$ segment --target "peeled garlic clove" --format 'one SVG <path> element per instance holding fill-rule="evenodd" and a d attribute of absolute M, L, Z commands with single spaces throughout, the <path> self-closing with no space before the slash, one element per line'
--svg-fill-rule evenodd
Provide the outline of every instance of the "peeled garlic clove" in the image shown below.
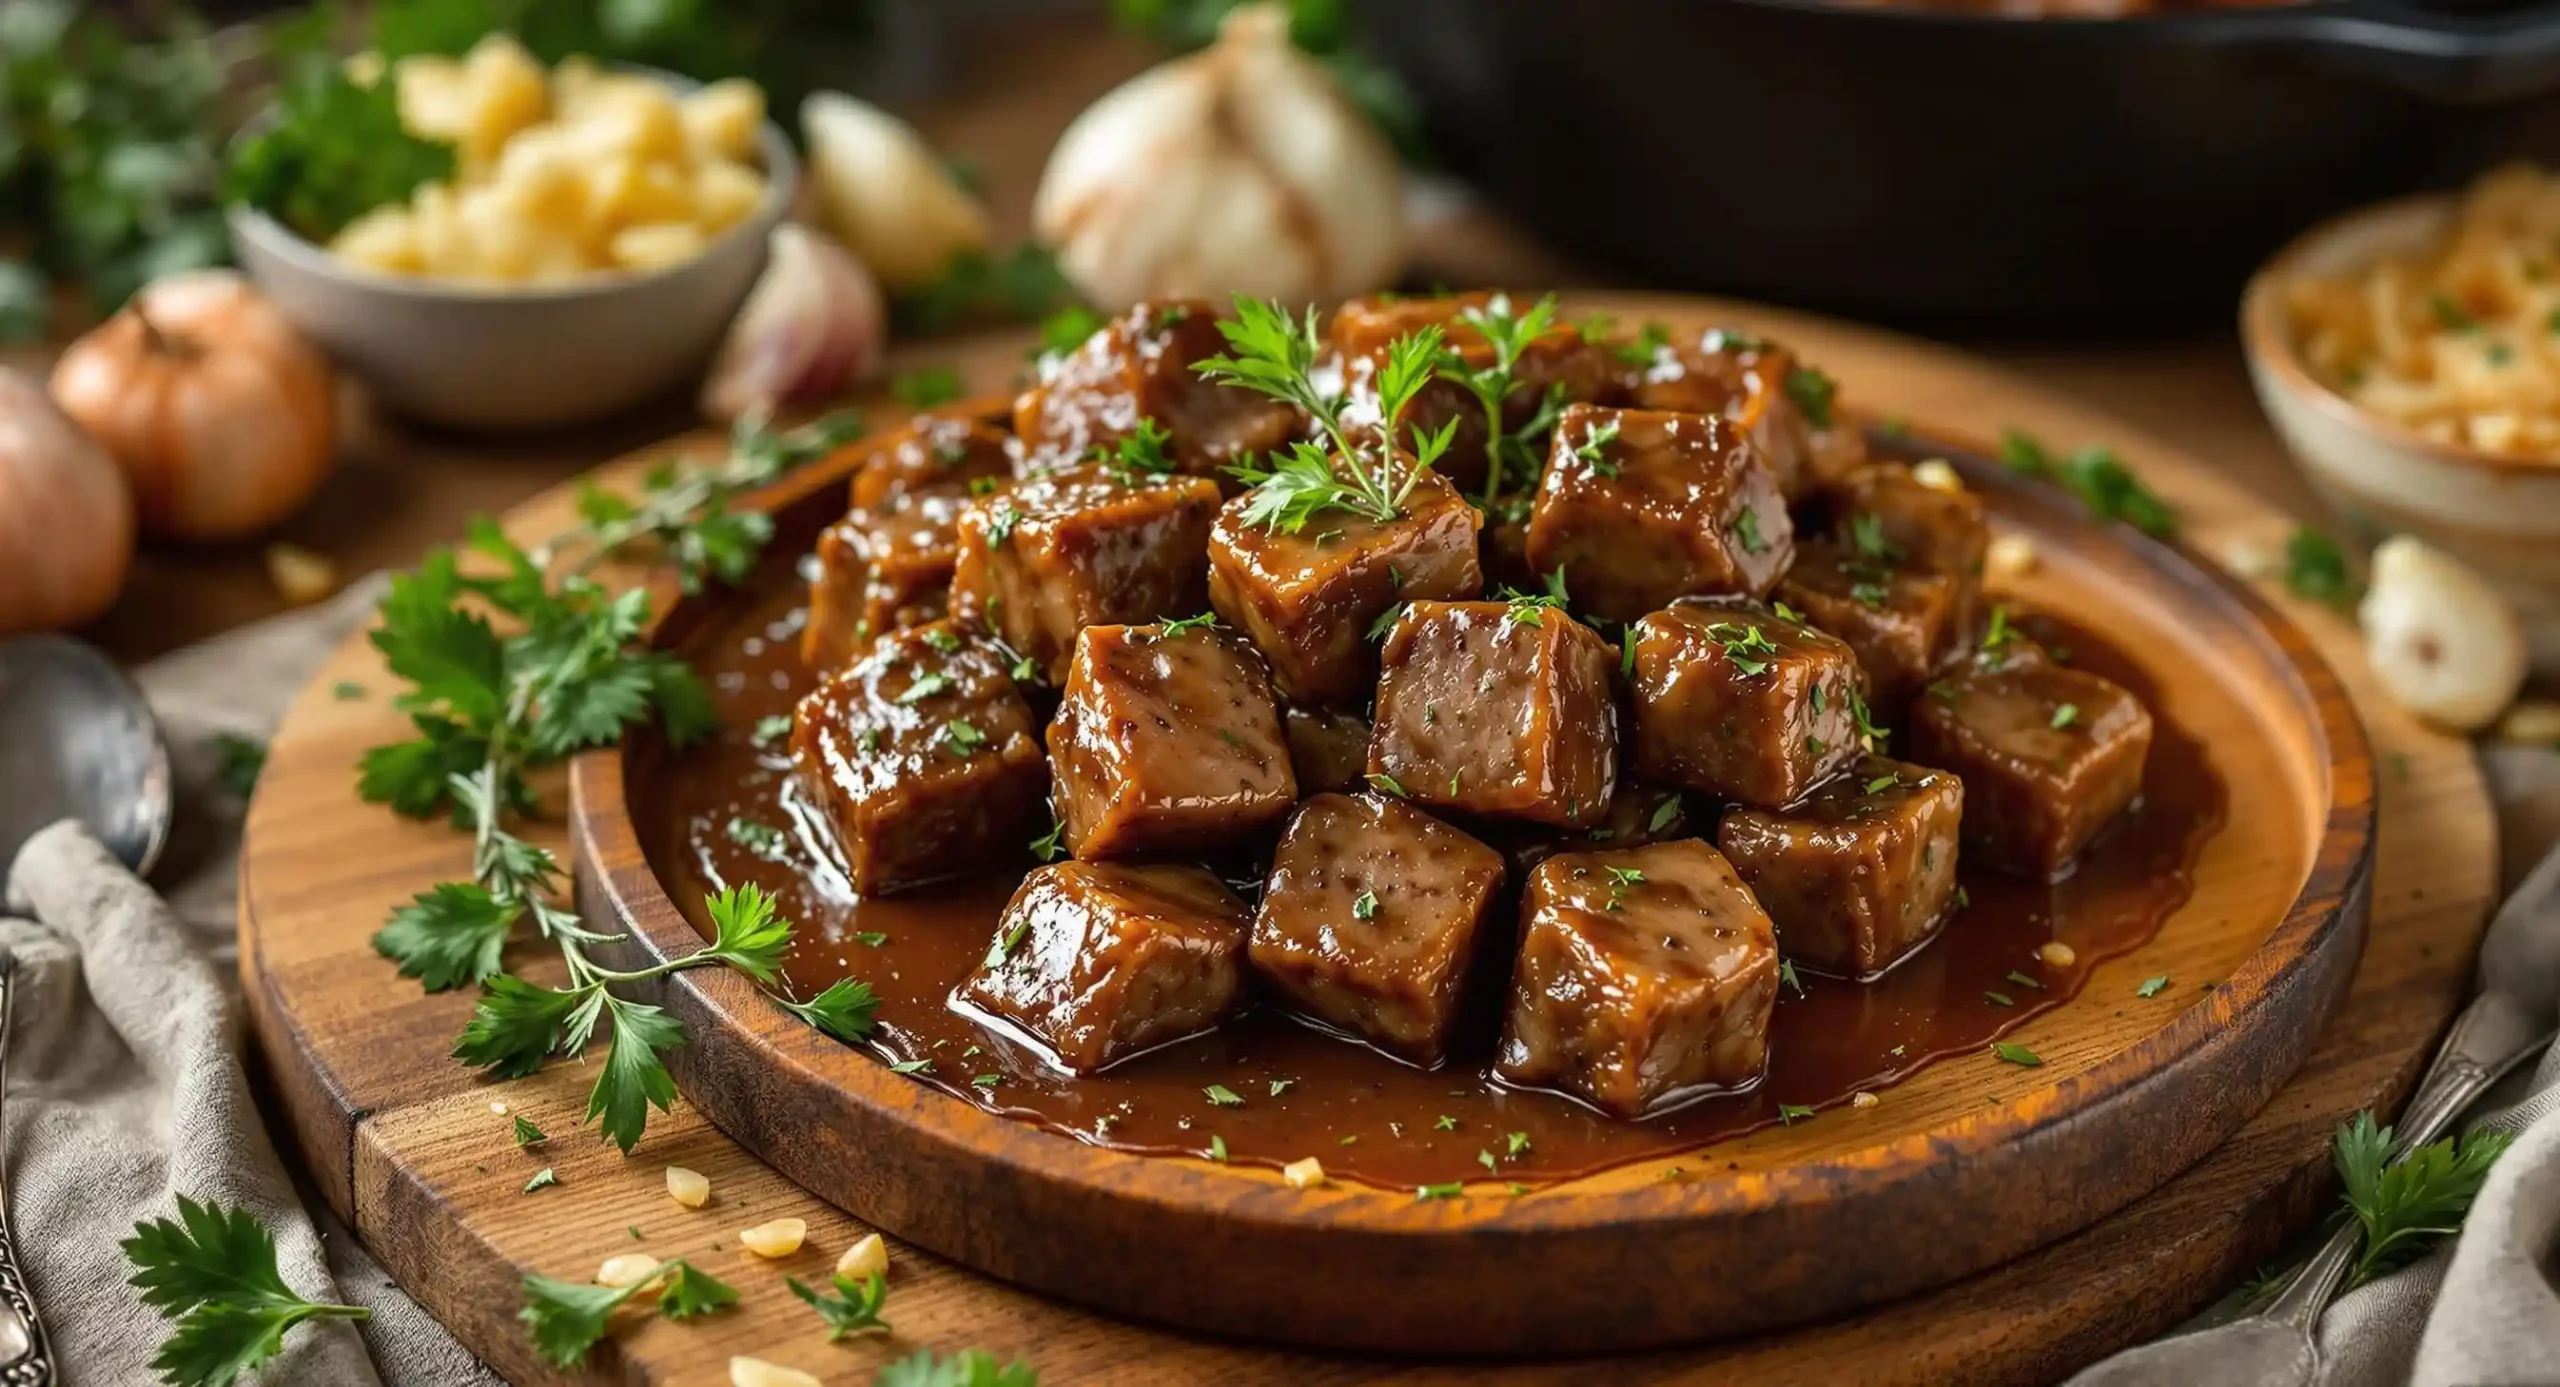
<path fill-rule="evenodd" d="M 1251 4 L 1229 12 L 1212 47 L 1160 65 L 1107 94 L 1070 124 L 1050 158 L 1033 209 L 1035 233 L 1055 250 L 1061 269 L 1083 294 L 1104 309 L 1119 309 L 1148 298 L 1244 294 L 1290 302 L 1343 299 L 1387 284 L 1403 262 L 1402 173 L 1393 152 L 1325 69 L 1289 43 L 1287 11 L 1275 4 Z"/>
<path fill-rule="evenodd" d="M 771 232 L 767 264 L 733 323 L 702 391 L 701 406 L 709 416 L 728 421 L 752 414 L 769 414 L 786 402 L 830 396 L 873 374 L 881 363 L 886 337 L 886 314 L 879 286 L 860 262 L 824 234 L 787 222 Z"/>
<path fill-rule="evenodd" d="M 989 218 L 983 206 L 954 179 L 945 163 L 909 125 L 884 111 L 838 92 L 817 92 L 803 102 L 801 118 L 812 178 L 825 224 L 894 294 L 910 293 L 930 285 L 944 273 L 955 253 L 984 250 L 990 239 Z"/>
<path fill-rule="evenodd" d="M 2374 550 L 2370 585 L 2358 612 L 2374 674 L 2394 701 L 2423 719 L 2453 731 L 2472 731 L 2492 723 L 2520 690 L 2528 672 L 2528 651 L 2522 624 L 2498 593 L 2469 567 L 2411 537 L 2396 535 Z"/>

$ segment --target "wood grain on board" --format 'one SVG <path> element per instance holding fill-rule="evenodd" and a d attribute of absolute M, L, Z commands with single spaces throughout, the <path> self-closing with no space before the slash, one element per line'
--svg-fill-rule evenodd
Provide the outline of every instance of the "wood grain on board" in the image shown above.
<path fill-rule="evenodd" d="M 2369 696 L 2349 628 L 2326 613 L 2287 605 L 2359 695 L 2375 749 L 2383 824 L 2368 946 L 2350 998 L 2291 1084 L 2199 1165 L 2085 1232 L 1943 1290 L 1823 1325 L 1723 1345 L 1499 1369 L 1293 1354 L 1122 1324 L 983 1279 L 902 1247 L 890 1307 L 895 1339 L 826 1346 L 815 1318 L 780 1287 L 781 1271 L 818 1272 L 856 1231 L 846 1218 L 764 1167 L 681 1103 L 627 1162 L 578 1127 L 589 1075 L 571 1064 L 507 1085 L 482 1085 L 444 1056 L 470 1001 L 419 995 L 365 944 L 387 910 L 424 885 L 467 872 L 468 845 L 441 825 L 415 825 L 354 802 L 351 765 L 364 747 L 398 730 L 379 697 L 340 702 L 327 693 L 342 678 L 379 689 L 384 677 L 369 646 L 350 641 L 315 678 L 277 736 L 250 824 L 243 874 L 243 965 L 261 1040 L 318 1183 L 401 1281 L 505 1374 L 522 1381 L 570 1380 L 534 1363 L 513 1316 L 522 1271 L 580 1277 L 616 1251 L 692 1252 L 748 1292 L 739 1313 L 689 1325 L 637 1324 L 594 1364 L 602 1381 L 717 1382 L 728 1354 L 748 1351 L 854 1382 L 895 1352 L 979 1346 L 1030 1358 L 1051 1383 L 1102 1379 L 1143 1359 L 1153 1380 L 1285 1381 L 1722 1379 L 1775 1369 L 1885 1381 L 2024 1380 L 2048 1377 L 2187 1313 L 2269 1252 L 2325 1195 L 2325 1136 L 2344 1113 L 2397 1098 L 2459 996 L 2494 879 L 2494 830 L 2466 747 L 2424 732 Z M 2273 549 L 2290 523 L 2197 461 L 1945 349 L 1769 310 L 1733 308 L 1734 322 L 1800 343 L 1866 409 L 1981 438 L 2016 424 L 2064 446 L 2107 441 L 2186 515 L 2190 540 L 2209 554 L 2239 540 Z M 812 1250 L 782 1269 L 737 1262 L 735 1230 L 788 1210 L 811 1220 Z M 714 1175 L 715 1206 L 684 1212 L 663 1195 L 660 1168 L 673 1161 Z M 1019 360 L 1011 343 L 955 358 L 974 387 L 999 389 Z M 538 1159 L 515 1150 L 490 1102 L 502 1099 L 556 1135 Z M 567 519 L 567 493 L 554 491 L 508 517 L 521 534 L 544 534 Z M 2090 982 L 2090 997 L 2131 986 L 2145 965 L 2122 959 Z M 998 1246 L 1029 1213 L 989 1209 L 978 1236 Z M 2176 963 L 2180 985 L 2209 982 L 2226 953 Z M 1143 1245 L 1091 1247 L 1096 1267 L 1145 1261 Z M 521 1185 L 543 1163 L 557 1168 L 561 1185 L 525 1196 Z M 2105 1055 L 2031 1036 L 2082 1069 Z M 1584 299 L 1631 318 L 1647 301 Z M 2041 1218 L 2032 1202 L 1981 1217 Z M 1986 1106 L 2036 1085 L 1987 1089 Z M 542 788 L 555 813 L 565 801 L 555 780 Z M 1282 1295 L 1289 1277 L 1256 1269 Z"/>

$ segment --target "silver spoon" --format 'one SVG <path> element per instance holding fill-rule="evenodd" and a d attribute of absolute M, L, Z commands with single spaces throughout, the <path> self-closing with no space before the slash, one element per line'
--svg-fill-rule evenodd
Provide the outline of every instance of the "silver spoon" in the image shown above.
<path fill-rule="evenodd" d="M 0 1166 L 0 1382 L 10 1387 L 49 1387 L 58 1375 L 46 1332 L 17 1257 L 16 1239 L 6 1215 L 6 1166 Z M 4 1087 L 5 1059 L 18 984 L 14 953 L 0 946 L 0 1087 Z"/>
<path fill-rule="evenodd" d="M 63 637 L 38 634 L 0 641 L 0 877 L 4 875 L 22 845 L 39 830 L 65 817 L 79 820 L 137 875 L 146 874 L 166 842 L 172 815 L 172 781 L 167 751 L 157 723 L 139 691 L 115 664 L 91 646 Z"/>

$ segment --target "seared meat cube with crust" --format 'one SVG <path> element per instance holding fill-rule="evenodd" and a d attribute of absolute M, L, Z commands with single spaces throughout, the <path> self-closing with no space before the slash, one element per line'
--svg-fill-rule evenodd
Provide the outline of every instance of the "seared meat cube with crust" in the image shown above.
<path fill-rule="evenodd" d="M 971 500 L 955 489 L 905 494 L 874 509 L 857 509 L 821 533 L 816 550 L 818 573 L 812 580 L 809 619 L 801 637 L 804 663 L 819 671 L 834 668 L 858 656 L 878 634 L 939 619 L 946 614 L 957 554 L 956 522 Z"/>
<path fill-rule="evenodd" d="M 1341 305 L 1328 326 L 1328 344 L 1333 365 L 1341 371 L 1346 424 L 1360 436 L 1373 438 L 1380 424 L 1376 380 L 1394 342 L 1431 326 L 1440 327 L 1446 346 L 1474 370 L 1497 365 L 1497 349 L 1472 318 L 1478 316 L 1524 318 L 1535 309 L 1531 302 L 1488 291 L 1441 297 L 1356 299 Z M 1542 413 L 1551 390 L 1560 404 L 1616 399 L 1622 389 L 1617 363 L 1607 347 L 1586 340 L 1578 329 L 1560 320 L 1525 344 L 1510 371 L 1511 386 L 1500 408 L 1505 430 L 1516 435 Z M 1478 494 L 1488 477 L 1487 430 L 1483 405 L 1467 387 L 1444 375 L 1432 379 L 1393 428 L 1396 446 L 1412 447 L 1415 427 L 1432 434 L 1451 420 L 1457 421 L 1451 447 L 1436 465 L 1464 494 Z M 1533 456 L 1506 463 L 1504 490 L 1519 486 L 1534 467 Z"/>
<path fill-rule="evenodd" d="M 1781 965 L 1769 919 L 1720 852 L 1693 838 L 1633 850 L 1562 854 L 1545 860 L 1529 876 L 1521 907 L 1522 934 L 1495 1067 L 1507 1082 L 1572 1092 L 1613 1115 L 1631 1119 L 1700 1090 L 1737 1088 L 1756 1082 L 1764 1066 Z"/>
<path fill-rule="evenodd" d="M 1953 630 L 1968 630 L 1979 595 L 1989 535 L 1981 500 L 1970 492 L 1941 490 L 1921 483 L 1910 468 L 1897 463 L 1861 466 L 1832 490 L 1833 537 L 1861 558 L 1885 567 L 1943 574 L 1953 580 Z"/>
<path fill-rule="evenodd" d="M 987 481 L 1009 481 L 1015 472 L 1007 435 L 971 419 L 920 416 L 883 443 L 854 477 L 850 489 L 851 506 L 861 510 L 879 510 L 916 494 L 985 493 Z"/>
<path fill-rule="evenodd" d="M 852 479 L 849 514 L 821 534 L 815 549 L 818 571 L 811 581 L 810 612 L 801 640 L 804 664 L 823 673 L 857 658 L 879 633 L 943 617 L 957 552 L 956 521 L 970 499 L 1010 487 L 1012 471 L 1004 436 L 974 421 L 921 417 L 884 442 Z"/>
<path fill-rule="evenodd" d="M 1738 427 L 1768 462 L 1789 502 L 1807 494 L 1806 456 L 1810 446 L 1810 428 L 1788 383 L 1801 368 L 1791 349 L 1745 333 L 1717 327 L 1686 341 L 1658 341 L 1631 373 L 1630 402 L 1639 409 L 1719 415 Z"/>
<path fill-rule="evenodd" d="M 1247 952 L 1253 968 L 1293 1009 L 1417 1064 L 1433 1066 L 1444 1058 L 1472 957 L 1504 880 L 1502 858 L 1490 848 L 1406 803 L 1376 794 L 1349 796 L 1327 793 L 1309 798 L 1294 816 L 1278 848 Z"/>
<path fill-rule="evenodd" d="M 1912 760 L 1957 774 L 1965 784 L 1964 844 L 1981 860 L 2049 879 L 2064 874 L 2083 847 L 2139 794 L 2153 728 L 2151 715 L 2130 692 L 2102 677 L 2043 661 L 2022 658 L 1999 670 L 1967 669 L 1933 684 L 1912 707 Z"/>
<path fill-rule="evenodd" d="M 954 1008 L 998 1020 L 1042 1043 L 1062 1068 L 1079 1075 L 1092 1073 L 1131 1055 L 1210 1028 L 1236 1008 L 1241 992 L 1242 955 L 1248 926 L 1247 909 L 1212 872 L 1193 866 L 1142 866 L 1068 861 L 1032 871 L 1007 905 L 983 962 L 953 993 Z"/>
<path fill-rule="evenodd" d="M 1774 473 L 1736 427 L 1714 416 L 1576 406 L 1566 410 L 1554 433 L 1551 455 L 1534 504 L 1527 539 L 1527 561 L 1539 573 L 1565 569 L 1578 604 L 1600 617 L 1627 622 L 1689 594 L 1767 596 L 1794 557 L 1793 527 Z"/>
<path fill-rule="evenodd" d="M 1293 705 L 1283 710 L 1283 728 L 1300 793 L 1306 796 L 1325 791 L 1352 792 L 1366 784 L 1368 747 L 1373 727 L 1368 717 L 1356 711 L 1301 708 Z"/>
<path fill-rule="evenodd" d="M 1781 952 L 1799 963 L 1850 977 L 1869 978 L 1886 970 L 1930 936 L 1954 899 L 1964 790 L 1956 775 L 1870 755 L 1787 809 L 1737 808 L 1719 823 L 1716 841 L 1772 920 Z"/>
<path fill-rule="evenodd" d="M 1471 598 L 1483 589 L 1476 542 L 1480 516 L 1445 480 L 1428 471 L 1417 479 L 1398 518 L 1382 523 L 1338 508 L 1322 511 L 1297 532 L 1247 522 L 1253 492 L 1229 501 L 1218 515 L 1209 542 L 1209 600 L 1221 617 L 1248 635 L 1269 663 L 1277 689 L 1292 702 L 1318 707 L 1363 701 L 1378 678 L 1371 628 L 1401 600 Z"/>
<path fill-rule="evenodd" d="M 1141 623 L 1196 614 L 1206 605 L 1205 552 L 1222 497 L 1214 485 L 1200 478 L 1180 476 L 1119 476 L 1097 466 L 1035 474 L 1010 493 L 984 499 L 960 514 L 952 603 L 954 614 L 983 625 L 1042 668 L 1052 683 L 1064 682 L 1078 631 L 1089 625 Z"/>
<path fill-rule="evenodd" d="M 1630 772 L 1654 781 L 1770 807 L 1790 803 L 1861 755 L 1865 706 L 1861 676 L 1852 650 L 1838 638 L 1785 618 L 1738 607 L 1681 603 L 1647 616 L 1628 629 L 1632 642 Z"/>
<path fill-rule="evenodd" d="M 1112 320 L 1071 353 L 1042 362 L 1042 379 L 1016 401 L 1015 427 L 1032 468 L 1077 464 L 1139 432 L 1140 420 L 1151 419 L 1168 435 L 1167 454 L 1180 472 L 1226 482 L 1223 468 L 1281 447 L 1298 432 L 1303 419 L 1294 406 L 1253 391 L 1212 383 L 1194 369 L 1196 362 L 1226 352 L 1215 308 L 1203 299 L 1138 304 Z"/>
<path fill-rule="evenodd" d="M 1510 603 L 1415 601 L 1408 604 L 1387 637 L 1367 768 L 1418 802 L 1467 812 L 1585 828 L 1604 817 L 1617 783 L 1616 722 L 1610 675 L 1617 658 L 1613 647 L 1558 607 L 1522 600 Z"/>
<path fill-rule="evenodd" d="M 1286 816 L 1299 791 L 1262 662 L 1241 640 L 1207 627 L 1187 625 L 1173 631 L 1161 626 L 1093 626 L 1083 630 L 1047 740 L 1054 773 L 1053 801 L 1068 849 L 1081 860 L 1204 851 L 1251 837 Z"/>
<path fill-rule="evenodd" d="M 1778 601 L 1813 625 L 1844 640 L 1856 654 L 1878 707 L 1893 708 L 1919 689 L 1950 652 L 1958 628 L 1955 620 L 1956 580 L 1948 575 L 1886 564 L 1860 555 L 1854 548 L 1826 539 L 1801 541 L 1796 562 L 1776 590 Z"/>
<path fill-rule="evenodd" d="M 831 823 L 854 888 L 866 895 L 880 895 L 1012 856 L 1037 828 L 1050 775 L 1030 709 L 1009 677 L 1006 654 L 989 639 L 945 621 L 884 635 L 860 660 L 827 676 L 797 706 L 791 740 L 793 764 L 810 801 Z"/>

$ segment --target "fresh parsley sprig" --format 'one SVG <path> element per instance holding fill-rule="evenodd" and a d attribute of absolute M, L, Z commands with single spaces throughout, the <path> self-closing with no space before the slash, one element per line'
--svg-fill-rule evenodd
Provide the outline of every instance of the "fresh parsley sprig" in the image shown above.
<path fill-rule="evenodd" d="M 928 1350 L 885 1365 L 874 1380 L 874 1387 L 1038 1387 L 1038 1373 L 1028 1364 L 1019 1360 L 1002 1362 L 985 1350 L 967 1349 L 941 1359 Z"/>
<path fill-rule="evenodd" d="M 834 1295 L 811 1289 L 796 1277 L 784 1278 L 792 1293 L 812 1307 L 827 1324 L 829 1342 L 836 1342 L 860 1333 L 888 1333 L 892 1327 L 882 1316 L 887 1290 L 884 1276 L 876 1272 L 860 1283 L 840 1272 L 833 1277 Z"/>
<path fill-rule="evenodd" d="M 2404 1266 L 2458 1230 L 2495 1162 L 2513 1141 L 2508 1133 L 2484 1130 L 2436 1141 L 2393 1161 L 2394 1131 L 2377 1123 L 2368 1109 L 2343 1124 L 2335 1137 L 2333 1158 L 2343 1186 L 2342 1200 L 2362 1229 L 2363 1247 L 2347 1284 L 2350 1289 Z"/>
<path fill-rule="evenodd" d="M 1541 297 L 1526 312 L 1515 312 L 1509 296 L 1495 293 L 1485 304 L 1468 306 L 1459 313 L 1459 320 L 1480 335 L 1493 352 L 1493 360 L 1482 366 L 1471 365 L 1457 349 L 1444 349 L 1437 361 L 1437 374 L 1469 391 L 1482 413 L 1486 432 L 1487 474 L 1482 504 L 1489 511 L 1503 491 L 1507 464 L 1517 463 L 1520 477 L 1534 476 L 1540 464 L 1535 442 L 1551 430 L 1562 407 L 1562 387 L 1550 388 L 1533 416 L 1517 431 L 1506 428 L 1507 403 L 1522 384 L 1516 369 L 1527 348 L 1552 329 L 1559 306 L 1553 294 Z"/>
<path fill-rule="evenodd" d="M 1356 438 L 1343 415 L 1344 400 L 1318 385 L 1311 375 L 1320 346 L 1314 309 L 1297 320 L 1278 305 L 1238 296 L 1236 317 L 1218 321 L 1229 352 L 1194 363 L 1194 369 L 1214 382 L 1263 393 L 1302 408 L 1319 424 L 1327 443 L 1299 442 L 1263 466 L 1237 465 L 1227 471 L 1256 488 L 1245 514 L 1246 523 L 1289 533 L 1300 532 L 1316 514 L 1335 508 L 1382 524 L 1398 517 L 1420 476 L 1444 455 L 1455 437 L 1454 418 L 1434 433 L 1412 424 L 1413 456 L 1409 462 L 1399 457 L 1393 441 L 1395 427 L 1432 376 L 1444 342 L 1436 324 L 1392 342 L 1375 381 L 1380 424 L 1375 439 Z"/>
<path fill-rule="evenodd" d="M 737 1304 L 738 1291 L 681 1258 L 665 1261 L 642 1278 L 620 1287 L 592 1285 L 527 1275 L 522 1286 L 525 1302 L 518 1317 L 526 1323 L 538 1353 L 547 1361 L 562 1368 L 582 1365 L 593 1346 L 608 1334 L 613 1312 L 646 1291 L 657 1290 L 656 1310 L 670 1320 L 681 1320 L 717 1312 Z"/>
<path fill-rule="evenodd" d="M 747 578 L 771 533 L 771 519 L 759 510 L 732 511 L 731 501 L 837 449 L 864 431 L 864 420 L 854 411 L 840 411 L 791 430 L 775 430 L 758 418 L 743 419 L 733 431 L 728 456 L 714 466 L 685 469 L 671 459 L 645 474 L 638 498 L 624 497 L 583 481 L 575 499 L 580 524 L 535 548 L 529 557 L 536 568 L 548 570 L 569 553 L 578 556 L 566 571 L 582 576 L 610 557 L 626 556 L 644 542 L 675 567 L 682 590 L 697 593 L 709 578 L 733 584 Z"/>
<path fill-rule="evenodd" d="M 2038 439 L 2016 428 L 2005 430 L 2000 445 L 2001 461 L 2012 470 L 2030 477 L 2057 483 L 2077 495 L 2095 518 L 2121 520 L 2154 538 L 2169 538 L 2178 531 L 2177 515 L 2104 445 L 2091 445 L 2059 458 Z"/>
<path fill-rule="evenodd" d="M 120 1246 L 135 1269 L 130 1279 L 147 1305 L 176 1324 L 151 1365 L 173 1387 L 223 1387 L 277 1355 L 289 1330 L 306 1320 L 370 1318 L 363 1307 L 316 1303 L 300 1295 L 281 1279 L 274 1236 L 249 1212 L 178 1196 L 178 1217 L 142 1220 Z"/>

